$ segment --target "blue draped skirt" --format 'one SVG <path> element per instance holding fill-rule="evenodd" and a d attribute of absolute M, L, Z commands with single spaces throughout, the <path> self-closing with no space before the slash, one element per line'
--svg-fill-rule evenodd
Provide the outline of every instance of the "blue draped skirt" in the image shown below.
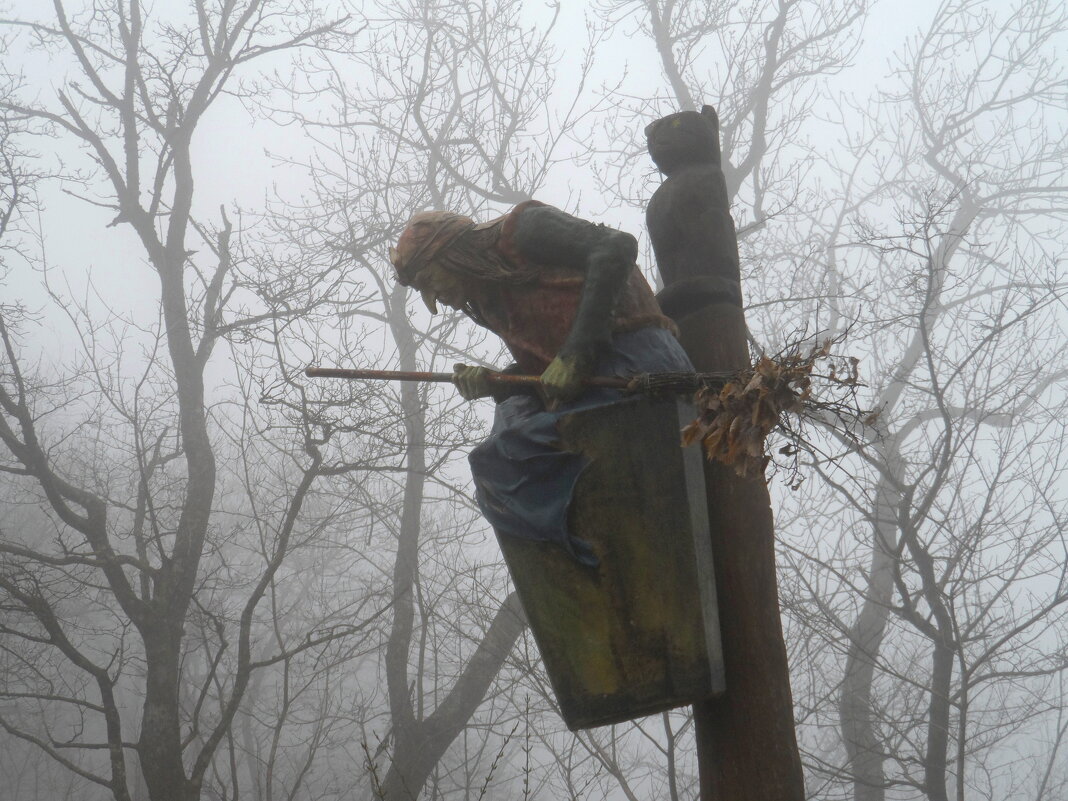
<path fill-rule="evenodd" d="M 624 397 L 620 391 L 600 388 L 587 391 L 576 400 L 551 411 L 546 410 L 539 398 L 531 395 L 515 395 L 498 404 L 490 436 L 472 451 L 469 457 L 478 505 L 499 536 L 512 536 L 529 540 L 555 543 L 563 547 L 582 563 L 595 567 L 599 562 L 587 543 L 569 533 L 567 527 L 567 510 L 576 482 L 587 461 L 580 454 L 562 450 L 556 425 L 563 415 L 615 402 Z M 677 340 L 668 331 L 658 328 L 646 328 L 614 337 L 611 349 L 598 364 L 596 375 L 627 376 L 643 373 L 691 371 L 693 367 Z"/>

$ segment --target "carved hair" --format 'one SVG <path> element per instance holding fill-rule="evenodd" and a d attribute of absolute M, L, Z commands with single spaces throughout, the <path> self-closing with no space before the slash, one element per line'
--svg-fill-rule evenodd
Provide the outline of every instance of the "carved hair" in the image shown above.
<path fill-rule="evenodd" d="M 509 256 L 498 247 L 507 217 L 476 226 L 469 218 L 447 212 L 424 212 L 413 217 L 395 248 L 390 248 L 390 255 L 400 283 L 411 286 L 417 284 L 419 274 L 431 264 L 464 278 L 499 284 L 524 284 L 536 281 L 539 275 L 538 269 L 516 255 Z"/>
<path fill-rule="evenodd" d="M 501 231 L 501 225 L 477 226 L 467 230 L 434 256 L 434 263 L 456 275 L 497 284 L 525 284 L 535 282 L 539 276 L 538 270 L 531 265 L 508 258 L 497 246 Z"/>

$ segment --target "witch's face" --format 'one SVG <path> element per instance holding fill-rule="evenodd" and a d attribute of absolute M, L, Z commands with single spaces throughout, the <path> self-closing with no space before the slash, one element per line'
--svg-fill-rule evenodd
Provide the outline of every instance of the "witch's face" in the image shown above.
<path fill-rule="evenodd" d="M 463 278 L 431 261 L 427 266 L 420 270 L 412 284 L 420 293 L 425 304 L 432 314 L 436 314 L 438 310 L 437 305 L 439 301 L 445 305 L 459 310 L 470 300 L 468 288 Z"/>

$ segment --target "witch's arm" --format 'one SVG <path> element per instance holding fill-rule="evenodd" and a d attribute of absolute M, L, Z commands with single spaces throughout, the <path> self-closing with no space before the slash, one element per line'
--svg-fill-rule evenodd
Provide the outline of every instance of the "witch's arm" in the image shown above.
<path fill-rule="evenodd" d="M 567 266 L 584 272 L 585 278 L 582 295 L 575 320 L 561 349 L 542 376 L 547 394 L 555 400 L 568 400 L 580 393 L 582 380 L 592 374 L 599 356 L 610 345 L 613 312 L 637 258 L 637 240 L 630 234 L 586 221 L 549 206 L 535 206 L 522 211 L 517 222 L 515 245 L 523 257 L 535 263 Z"/>

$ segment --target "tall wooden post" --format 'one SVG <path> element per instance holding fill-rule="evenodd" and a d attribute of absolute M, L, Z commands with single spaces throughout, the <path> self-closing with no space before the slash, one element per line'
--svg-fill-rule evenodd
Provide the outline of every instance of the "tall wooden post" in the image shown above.
<path fill-rule="evenodd" d="M 694 705 L 702 801 L 804 801 L 803 779 L 795 732 L 786 651 L 782 634 L 775 567 L 773 522 L 767 485 L 762 479 L 744 479 L 719 463 L 706 463 L 705 472 L 727 691 L 720 697 Z M 737 240 L 720 163 L 718 120 L 708 105 L 700 112 L 681 112 L 654 122 L 646 129 L 651 157 L 667 178 L 651 199 L 647 211 L 647 225 L 665 288 L 659 295 L 663 309 L 679 323 L 682 343 L 698 371 L 715 371 L 747 367 L 749 358 L 739 279 Z"/>

